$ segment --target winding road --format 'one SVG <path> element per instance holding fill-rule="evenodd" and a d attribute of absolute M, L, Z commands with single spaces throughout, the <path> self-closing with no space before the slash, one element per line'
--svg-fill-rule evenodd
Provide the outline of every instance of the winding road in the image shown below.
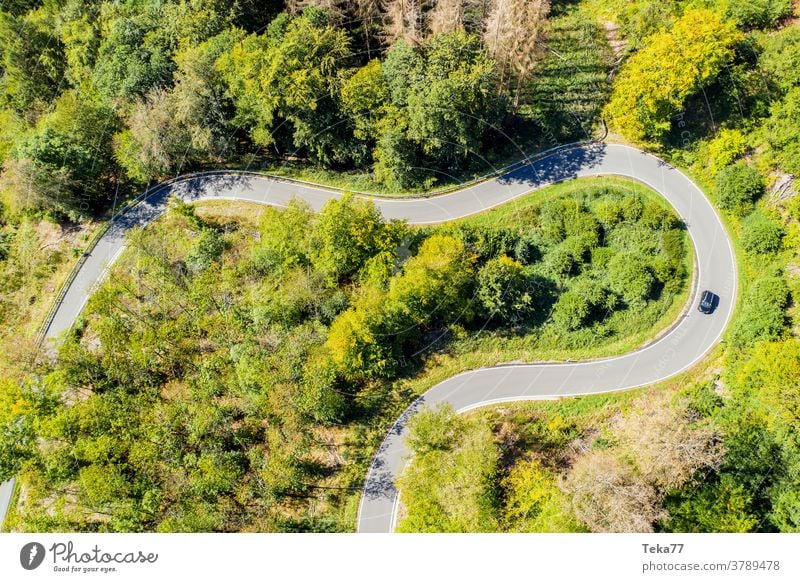
<path fill-rule="evenodd" d="M 707 316 L 692 308 L 667 333 L 646 347 L 619 357 L 578 363 L 512 365 L 480 369 L 458 374 L 432 388 L 412 404 L 393 425 L 376 454 L 368 472 L 358 514 L 358 532 L 390 532 L 394 530 L 398 496 L 394 485 L 408 454 L 403 442 L 409 419 L 423 407 L 447 402 L 460 412 L 488 404 L 518 400 L 546 399 L 623 390 L 658 382 L 688 369 L 708 352 L 719 339 L 734 309 L 737 281 L 737 267 L 731 244 L 718 214 L 699 188 L 679 170 L 645 152 L 623 145 L 595 144 L 567 149 L 511 171 L 495 179 L 470 185 L 453 193 L 418 199 L 373 198 L 385 217 L 406 219 L 411 224 L 439 223 L 481 212 L 553 183 L 579 177 L 614 175 L 635 179 L 663 195 L 684 220 L 694 244 L 696 264 L 694 293 L 708 288 L 721 297 L 718 310 Z M 293 197 L 304 199 L 317 211 L 328 199 L 341 197 L 341 192 L 309 185 L 301 185 L 245 173 L 223 173 L 182 178 L 156 191 L 115 221 L 86 258 L 59 305 L 45 335 L 51 342 L 71 327 L 109 267 L 126 246 L 126 234 L 131 228 L 144 226 L 165 212 L 171 196 L 176 195 L 189 202 L 211 199 L 241 200 L 283 206 Z M 0 523 L 7 509 L 0 504 Z"/>

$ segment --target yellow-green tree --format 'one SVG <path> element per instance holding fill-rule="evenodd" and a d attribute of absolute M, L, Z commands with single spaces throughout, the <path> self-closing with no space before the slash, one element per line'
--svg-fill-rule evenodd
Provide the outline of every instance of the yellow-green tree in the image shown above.
<path fill-rule="evenodd" d="M 644 48 L 634 55 L 623 68 L 615 84 L 611 100 L 605 109 L 605 114 L 616 130 L 633 141 L 658 141 L 670 127 L 672 115 L 680 109 L 685 99 L 707 84 L 733 57 L 735 43 L 743 37 L 733 23 L 714 11 L 705 9 L 690 9 L 669 30 L 654 34 Z"/>

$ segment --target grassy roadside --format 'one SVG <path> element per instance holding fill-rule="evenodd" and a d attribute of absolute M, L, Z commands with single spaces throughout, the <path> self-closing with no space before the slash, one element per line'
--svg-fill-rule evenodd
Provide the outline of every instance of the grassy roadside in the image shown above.
<path fill-rule="evenodd" d="M 18 511 L 21 492 L 21 485 L 19 479 L 16 480 L 5 519 L 0 525 L 0 532 L 16 532 L 19 520 L 19 513 Z"/>
<path fill-rule="evenodd" d="M 528 153 L 520 151 L 508 155 L 480 170 L 465 170 L 445 176 L 435 184 L 399 190 L 389 188 L 381 182 L 375 180 L 372 173 L 363 171 L 339 171 L 316 167 L 301 162 L 260 160 L 244 164 L 247 170 L 271 175 L 283 178 L 313 183 L 324 187 L 376 197 L 401 199 L 406 198 L 432 197 L 453 191 L 491 177 L 497 172 L 528 157 L 535 157 L 552 146 L 543 146 L 531 149 Z M 231 170 L 238 169 L 243 166 L 230 165 Z"/>
<path fill-rule="evenodd" d="M 29 362 L 34 349 L 34 342 L 40 326 L 53 300 L 86 243 L 101 224 L 97 222 L 84 223 L 74 228 L 60 227 L 44 220 L 28 220 L 20 224 L 14 232 L 15 242 L 9 255 L 2 264 L 3 296 L 0 302 L 0 322 L 2 326 L 0 333 L 0 371 L 6 378 L 14 378 L 24 371 L 20 369 L 20 362 Z"/>

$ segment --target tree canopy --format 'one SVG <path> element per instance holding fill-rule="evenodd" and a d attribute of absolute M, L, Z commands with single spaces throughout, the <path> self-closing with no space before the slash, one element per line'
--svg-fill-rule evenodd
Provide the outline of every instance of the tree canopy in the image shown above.
<path fill-rule="evenodd" d="M 670 129 L 672 116 L 678 111 L 686 98 L 710 82 L 733 57 L 735 43 L 743 38 L 733 22 L 725 20 L 718 12 L 708 9 L 688 9 L 674 24 L 670 30 L 656 33 L 648 40 L 647 44 L 628 61 L 621 71 L 605 111 L 613 125 L 627 138 L 638 141 L 657 141 Z"/>

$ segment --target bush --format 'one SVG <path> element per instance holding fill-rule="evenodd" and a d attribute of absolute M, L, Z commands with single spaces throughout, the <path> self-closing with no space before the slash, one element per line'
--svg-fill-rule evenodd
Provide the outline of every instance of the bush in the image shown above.
<path fill-rule="evenodd" d="M 532 264 L 541 258 L 541 252 L 538 247 L 537 242 L 531 235 L 525 235 L 527 236 L 520 237 L 514 248 L 514 258 L 524 265 L 528 265 Z"/>
<path fill-rule="evenodd" d="M 597 281 L 583 278 L 578 280 L 565 292 L 559 298 L 553 309 L 553 321 L 564 330 L 573 331 L 585 325 L 593 310 L 600 305 L 610 306 L 608 293 Z"/>
<path fill-rule="evenodd" d="M 763 254 L 776 252 L 780 249 L 784 232 L 781 226 L 763 212 L 759 211 L 753 213 L 745 220 L 742 236 L 742 243 L 744 247 L 749 253 L 758 254 Z"/>
<path fill-rule="evenodd" d="M 591 311 L 591 305 L 587 298 L 575 291 L 565 291 L 559 298 L 554 307 L 552 317 L 555 324 L 559 327 L 567 331 L 573 331 L 581 327 Z"/>
<path fill-rule="evenodd" d="M 671 518 L 665 523 L 665 531 L 672 532 L 715 533 L 721 532 L 732 533 L 753 531 L 758 524 L 758 520 L 752 512 L 752 499 L 748 492 L 730 476 L 725 474 L 719 482 L 703 485 L 692 489 L 681 500 L 669 500 L 666 505 Z"/>
<path fill-rule="evenodd" d="M 718 175 L 716 181 L 716 190 L 719 207 L 741 216 L 751 209 L 753 202 L 763 195 L 765 187 L 763 178 L 759 172 L 744 162 L 740 162 L 722 170 Z"/>
<path fill-rule="evenodd" d="M 709 143 L 709 152 L 711 159 L 711 166 L 712 172 L 716 173 L 722 170 L 729 165 L 746 151 L 746 143 L 744 135 L 738 130 L 724 129 Z"/>
<path fill-rule="evenodd" d="M 789 290 L 783 278 L 778 276 L 774 276 L 756 280 L 749 290 L 744 301 L 743 312 L 733 332 L 734 343 L 738 345 L 747 345 L 760 341 L 768 341 L 778 339 L 785 327 L 786 321 L 785 309 L 789 298 Z"/>
<path fill-rule="evenodd" d="M 776 490 L 771 496 L 773 500 L 772 509 L 770 516 L 770 521 L 782 532 L 791 532 L 796 533 L 800 532 L 800 492 L 794 483 L 785 486 L 776 488 Z"/>
<path fill-rule="evenodd" d="M 643 257 L 628 253 L 621 253 L 612 258 L 608 265 L 608 282 L 611 290 L 619 294 L 629 304 L 641 303 L 650 295 L 655 280 L 646 261 Z"/>
<path fill-rule="evenodd" d="M 194 273 L 199 273 L 205 270 L 210 266 L 212 262 L 219 260 L 224 250 L 225 246 L 223 238 L 216 230 L 209 228 L 203 228 L 186 255 L 186 264 L 190 271 Z"/>
<path fill-rule="evenodd" d="M 478 277 L 478 287 L 477 296 L 488 317 L 498 316 L 503 321 L 516 322 L 525 318 L 529 313 L 533 300 L 528 290 L 528 282 L 522 264 L 504 255 L 490 261 L 479 270 Z"/>
<path fill-rule="evenodd" d="M 747 29 L 752 28 L 766 28 L 771 27 L 780 19 L 790 14 L 792 8 L 792 4 L 791 0 L 730 0 L 727 10 L 727 15 L 741 24 L 741 26 Z"/>
<path fill-rule="evenodd" d="M 622 217 L 622 208 L 618 200 L 611 198 L 603 198 L 594 205 L 594 212 L 604 227 L 610 228 L 616 226 L 620 221 Z"/>
<path fill-rule="evenodd" d="M 795 85 L 800 84 L 800 27 L 787 27 L 786 28 L 763 39 L 764 50 L 759 57 L 759 68 L 767 74 L 772 82 L 785 92 Z"/>

